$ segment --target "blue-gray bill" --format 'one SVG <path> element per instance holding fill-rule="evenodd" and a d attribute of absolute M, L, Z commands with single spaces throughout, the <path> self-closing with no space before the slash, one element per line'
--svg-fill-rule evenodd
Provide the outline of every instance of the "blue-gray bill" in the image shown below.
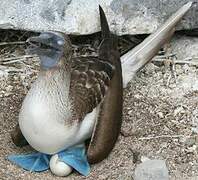
<path fill-rule="evenodd" d="M 56 66 L 57 66 L 63 53 L 64 45 L 65 42 L 64 37 L 59 36 L 54 34 L 55 33 L 48 32 L 44 32 L 39 35 L 40 36 L 30 37 L 27 41 L 28 44 L 29 42 L 29 45 L 26 51 L 29 54 L 36 54 L 40 58 L 41 64 L 41 68 L 45 70 L 47 70 Z"/>

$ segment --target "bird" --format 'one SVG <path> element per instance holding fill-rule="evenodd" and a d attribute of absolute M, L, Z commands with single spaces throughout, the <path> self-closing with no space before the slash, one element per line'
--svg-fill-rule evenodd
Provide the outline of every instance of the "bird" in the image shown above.
<path fill-rule="evenodd" d="M 87 158 L 90 163 L 96 163 L 106 158 L 114 146 L 120 131 L 122 119 L 123 90 L 121 65 L 120 56 L 118 49 L 118 38 L 110 32 L 107 20 L 103 10 L 99 6 L 100 16 L 102 41 L 99 48 L 98 57 L 73 57 L 71 41 L 67 35 L 59 32 L 42 32 L 39 36 L 31 37 L 26 41 L 30 44 L 28 51 L 32 54 L 36 54 L 40 57 L 41 70 L 36 81 L 32 85 L 22 104 L 19 116 L 19 123 L 12 135 L 13 142 L 19 146 L 29 144 L 38 151 L 48 154 L 54 154 L 77 144 L 83 143 L 86 139 L 91 139 L 87 151 Z"/>
<path fill-rule="evenodd" d="M 115 144 L 119 134 L 122 122 L 123 90 L 134 76 L 136 72 L 145 66 L 154 56 L 162 46 L 170 39 L 174 32 L 176 25 L 190 8 L 193 3 L 189 2 L 182 7 L 174 14 L 155 32 L 149 36 L 140 44 L 120 58 L 117 46 L 117 36 L 110 32 L 105 14 L 101 7 L 99 7 L 100 15 L 102 41 L 99 48 L 98 57 L 72 57 L 71 44 L 68 36 L 59 32 L 44 32 L 36 37 L 30 37 L 27 41 L 33 46 L 28 50 L 32 53 L 36 53 L 39 57 L 41 62 L 41 70 L 36 81 L 35 81 L 24 100 L 19 115 L 19 124 L 11 134 L 12 139 L 15 144 L 19 146 L 23 146 L 29 144 L 38 151 L 48 154 L 54 154 L 66 148 L 71 147 L 84 142 L 85 140 L 90 139 L 87 149 L 87 158 L 90 163 L 96 163 L 101 161 L 107 157 L 113 148 Z M 51 158 L 56 161 L 57 155 Z"/>

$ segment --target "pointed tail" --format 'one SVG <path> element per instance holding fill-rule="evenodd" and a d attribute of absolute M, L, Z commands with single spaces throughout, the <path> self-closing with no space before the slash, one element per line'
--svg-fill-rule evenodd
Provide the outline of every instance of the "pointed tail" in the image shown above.
<path fill-rule="evenodd" d="M 100 13 L 101 23 L 102 35 L 103 39 L 99 49 L 99 57 L 103 63 L 108 62 L 107 64 L 111 64 L 114 69 L 114 74 L 109 85 L 109 87 L 105 94 L 105 96 L 100 106 L 99 111 L 95 125 L 94 129 L 88 149 L 87 153 L 88 161 L 91 163 L 95 163 L 101 161 L 109 155 L 115 144 L 119 135 L 122 121 L 122 109 L 123 100 L 122 98 L 123 94 L 122 75 L 121 66 L 120 55 L 117 49 L 117 36 L 110 33 L 107 21 L 104 12 L 100 6 Z"/>
<path fill-rule="evenodd" d="M 163 45 L 170 39 L 173 34 L 174 33 L 176 24 L 180 21 L 185 14 L 190 8 L 193 2 L 189 2 L 182 7 L 175 13 L 155 32 L 146 38 L 143 42 L 127 53 L 125 54 L 121 57 L 122 69 L 123 82 L 123 86 L 126 87 L 128 83 L 133 77 L 138 70 L 139 70 L 152 59 Z"/>
<path fill-rule="evenodd" d="M 99 6 L 100 18 L 101 28 L 101 32 L 102 40 L 99 49 L 99 58 L 101 58 L 111 62 L 112 63 L 114 63 L 116 58 L 110 58 L 111 55 L 112 57 L 112 54 L 118 53 L 118 40 L 117 36 L 112 34 L 110 31 L 109 26 L 107 21 L 106 16 L 101 6 Z"/>
<path fill-rule="evenodd" d="M 102 35 L 102 39 L 109 38 L 110 36 L 110 32 L 107 20 L 104 12 L 101 6 L 99 4 L 100 19 L 101 29 Z"/>

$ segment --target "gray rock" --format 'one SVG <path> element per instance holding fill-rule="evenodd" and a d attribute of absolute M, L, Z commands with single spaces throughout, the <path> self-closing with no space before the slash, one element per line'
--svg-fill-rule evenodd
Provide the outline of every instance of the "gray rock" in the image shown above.
<path fill-rule="evenodd" d="M 135 175 L 134 180 L 167 180 L 169 179 L 168 170 L 166 166 L 165 161 L 161 160 L 148 160 L 138 165 L 135 170 Z"/>
<path fill-rule="evenodd" d="M 37 31 L 55 30 L 71 34 L 88 34 L 96 32 L 100 30 L 98 8 L 99 3 L 103 7 L 111 27 L 111 30 L 118 34 L 133 34 L 150 33 L 157 29 L 168 17 L 189 0 L 124 0 L 97 0 L 93 1 L 89 0 L 33 0 L 35 1 L 27 0 L 0 0 L 1 5 L 0 8 L 0 28 L 9 29 L 7 28 Z M 192 8 L 182 21 L 178 27 L 178 29 L 189 29 L 198 28 L 198 4 L 197 0 L 191 0 L 195 2 Z"/>

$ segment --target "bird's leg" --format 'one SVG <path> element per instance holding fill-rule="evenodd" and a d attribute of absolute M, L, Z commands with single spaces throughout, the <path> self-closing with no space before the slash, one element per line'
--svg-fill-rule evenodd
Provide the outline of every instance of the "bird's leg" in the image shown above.
<path fill-rule="evenodd" d="M 21 147 L 28 145 L 28 143 L 24 137 L 19 127 L 19 124 L 17 124 L 13 131 L 10 133 L 11 135 L 12 140 L 15 145 Z"/>

